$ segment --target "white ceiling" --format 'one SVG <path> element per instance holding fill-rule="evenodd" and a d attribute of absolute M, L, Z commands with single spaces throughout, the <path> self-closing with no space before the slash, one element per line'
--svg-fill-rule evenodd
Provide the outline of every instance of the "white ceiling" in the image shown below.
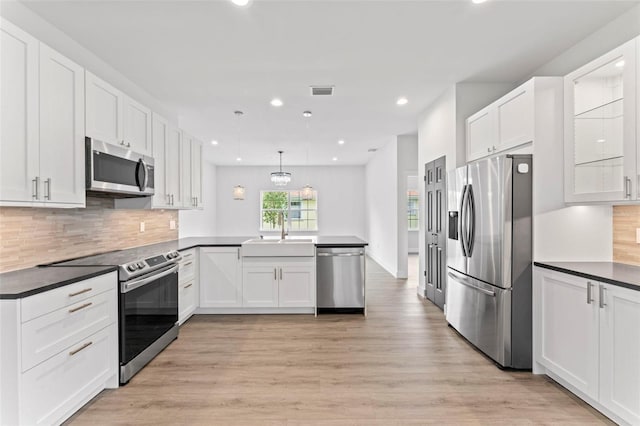
<path fill-rule="evenodd" d="M 206 158 L 217 164 L 235 164 L 239 154 L 243 164 L 277 165 L 277 149 L 284 149 L 284 164 L 364 164 L 369 160 L 368 148 L 382 146 L 395 135 L 416 132 L 418 114 L 448 86 L 461 81 L 515 82 L 524 78 L 534 70 L 625 11 L 638 2 L 612 1 L 496 1 L 475 5 L 469 0 L 426 1 L 254 0 L 248 8 L 240 8 L 225 0 L 199 1 L 27 1 L 27 6 L 88 48 L 169 107 L 179 112 L 183 127 L 207 143 Z M 309 85 L 335 84 L 335 97 L 311 98 Z M 284 107 L 273 108 L 268 101 L 277 96 L 284 101 Z M 394 103 L 399 96 L 406 96 L 410 103 L 400 108 Z M 302 118 L 303 110 L 312 110 L 313 118 Z M 232 112 L 238 109 L 246 113 L 240 120 Z M 220 141 L 216 148 L 208 143 L 212 139 Z M 339 139 L 347 141 L 342 147 L 336 143 Z"/>

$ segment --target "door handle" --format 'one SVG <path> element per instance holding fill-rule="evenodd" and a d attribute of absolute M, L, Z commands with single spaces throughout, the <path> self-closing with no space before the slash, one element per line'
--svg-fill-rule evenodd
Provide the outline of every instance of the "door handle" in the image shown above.
<path fill-rule="evenodd" d="M 277 280 L 277 268 L 274 268 L 274 280 Z"/>
<path fill-rule="evenodd" d="M 463 277 L 457 275 L 449 271 L 448 276 L 453 279 L 458 283 L 467 287 L 471 288 L 489 296 L 494 297 L 496 296 L 495 292 L 476 286 L 466 281 Z"/>
<path fill-rule="evenodd" d="M 467 210 L 468 208 L 469 223 L 468 230 L 467 249 L 468 257 L 471 257 L 473 251 L 475 236 L 475 201 L 474 199 L 472 185 L 468 185 L 467 195 L 468 205 Z"/>
<path fill-rule="evenodd" d="M 44 197 L 47 200 L 51 200 L 51 183 L 52 179 L 50 178 L 49 178 L 44 181 L 45 192 Z"/>
<path fill-rule="evenodd" d="M 37 176 L 32 180 L 33 184 L 32 198 L 37 199 L 35 200 L 39 199 L 39 177 Z"/>
<path fill-rule="evenodd" d="M 279 268 L 280 273 L 280 277 L 279 277 L 281 281 L 283 279 L 283 275 L 282 268 Z"/>
<path fill-rule="evenodd" d="M 594 300 L 592 297 L 592 288 L 593 284 L 589 281 L 588 283 L 587 281 L 587 304 L 591 304 Z"/>
<path fill-rule="evenodd" d="M 603 309 L 603 308 L 608 305 L 605 302 L 605 294 L 606 288 L 601 284 L 600 283 L 599 290 L 599 308 Z"/>
<path fill-rule="evenodd" d="M 624 176 L 624 183 L 625 197 L 626 199 L 630 199 L 631 197 L 631 180 L 628 176 Z"/>

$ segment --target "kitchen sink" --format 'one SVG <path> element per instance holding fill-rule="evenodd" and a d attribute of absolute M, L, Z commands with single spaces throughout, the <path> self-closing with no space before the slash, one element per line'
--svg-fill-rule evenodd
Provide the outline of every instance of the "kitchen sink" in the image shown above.
<path fill-rule="evenodd" d="M 315 245 L 313 239 L 303 239 L 299 238 L 282 240 L 278 239 L 263 239 L 257 238 L 248 240 L 242 243 L 242 253 L 243 257 L 302 257 L 315 256 Z"/>

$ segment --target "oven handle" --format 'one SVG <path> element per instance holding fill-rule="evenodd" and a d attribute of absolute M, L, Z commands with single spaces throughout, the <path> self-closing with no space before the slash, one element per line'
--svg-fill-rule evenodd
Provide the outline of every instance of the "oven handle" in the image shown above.
<path fill-rule="evenodd" d="M 171 274 L 178 270 L 178 265 L 176 264 L 172 266 L 165 269 L 162 269 L 152 273 L 151 276 L 146 277 L 146 278 L 134 281 L 123 282 L 121 285 L 121 292 L 126 293 L 145 285 L 158 279 Z"/>

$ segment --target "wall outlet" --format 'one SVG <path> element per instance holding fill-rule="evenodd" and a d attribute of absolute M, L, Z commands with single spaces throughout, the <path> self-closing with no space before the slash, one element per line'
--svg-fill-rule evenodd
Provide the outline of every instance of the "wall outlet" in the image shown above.
<path fill-rule="evenodd" d="M 640 228 L 636 228 L 636 243 L 640 244 Z"/>
<path fill-rule="evenodd" d="M 174 220 L 170 220 L 169 223 L 169 227 L 171 230 L 175 230 L 176 228 L 176 221 Z"/>
<path fill-rule="evenodd" d="M 145 232 L 145 222 L 140 222 L 140 232 Z"/>

